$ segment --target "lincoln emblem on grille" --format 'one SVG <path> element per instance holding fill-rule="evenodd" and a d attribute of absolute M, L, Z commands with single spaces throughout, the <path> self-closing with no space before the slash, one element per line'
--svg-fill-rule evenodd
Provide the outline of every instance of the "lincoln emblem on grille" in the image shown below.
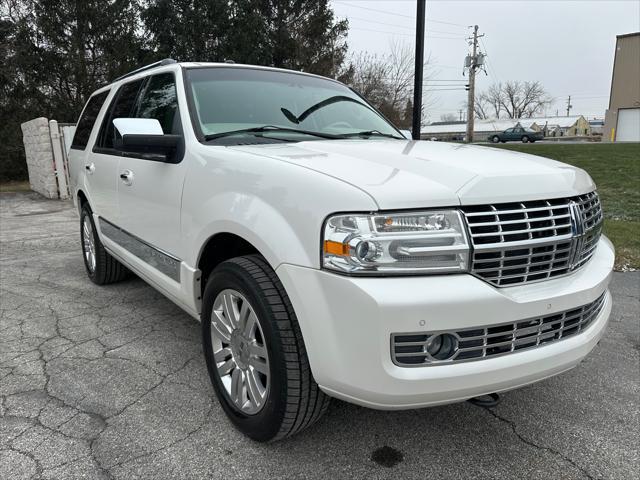
<path fill-rule="evenodd" d="M 571 222 L 572 232 L 574 236 L 580 236 L 584 234 L 584 223 L 581 211 L 577 203 L 573 201 L 569 202 L 569 207 L 571 218 Z"/>
<path fill-rule="evenodd" d="M 576 202 L 570 201 L 568 205 L 571 219 L 571 225 L 573 237 L 571 244 L 571 248 L 569 257 L 570 261 L 570 269 L 573 270 L 578 262 L 580 254 L 583 248 L 583 238 L 585 231 L 584 220 L 580 208 Z"/>

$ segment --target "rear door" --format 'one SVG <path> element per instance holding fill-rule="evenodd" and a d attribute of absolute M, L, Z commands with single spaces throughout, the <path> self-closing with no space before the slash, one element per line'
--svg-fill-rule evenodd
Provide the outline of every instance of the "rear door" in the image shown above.
<path fill-rule="evenodd" d="M 96 121 L 102 110 L 110 91 L 108 90 L 93 95 L 86 104 L 77 125 L 69 152 L 69 162 L 72 181 L 78 187 L 83 189 L 90 199 L 90 203 L 94 211 L 117 211 L 116 185 L 114 175 L 117 170 L 117 162 L 112 163 L 108 162 L 104 163 L 97 162 L 88 147 Z"/>
<path fill-rule="evenodd" d="M 182 258 L 180 235 L 180 211 L 182 191 L 186 168 L 186 162 L 166 163 L 140 157 L 122 156 L 120 160 L 119 209 L 118 221 L 119 227 L 161 254 L 176 259 Z M 149 77 L 142 89 L 133 117 L 158 119 L 165 134 L 183 134 L 178 105 L 175 72 L 164 72 Z M 174 276 L 178 273 L 161 269 L 162 273 Z M 154 258 L 165 258 L 158 255 L 154 253 Z M 185 150 L 183 145 L 179 150 Z M 171 279 L 178 281 L 179 277 Z"/>

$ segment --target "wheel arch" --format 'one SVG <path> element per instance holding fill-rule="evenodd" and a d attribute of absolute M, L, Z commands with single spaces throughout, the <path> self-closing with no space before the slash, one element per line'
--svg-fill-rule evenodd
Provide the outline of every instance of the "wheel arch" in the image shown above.
<path fill-rule="evenodd" d="M 200 279 L 200 290 L 199 295 L 203 294 L 207 281 L 212 271 L 221 263 L 232 258 L 244 255 L 259 254 L 264 258 L 264 255 L 249 241 L 237 234 L 226 231 L 222 231 L 210 236 L 202 246 L 199 253 L 197 263 L 197 269 L 201 272 Z"/>
<path fill-rule="evenodd" d="M 85 203 L 89 203 L 89 207 L 91 206 L 89 202 L 88 198 L 82 189 L 79 189 L 76 195 L 78 212 L 79 210 L 80 212 Z"/>

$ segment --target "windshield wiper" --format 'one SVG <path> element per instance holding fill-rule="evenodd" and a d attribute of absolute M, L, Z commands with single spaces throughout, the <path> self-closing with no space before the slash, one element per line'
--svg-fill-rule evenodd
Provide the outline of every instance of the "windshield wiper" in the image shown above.
<path fill-rule="evenodd" d="M 298 124 L 304 121 L 309 116 L 315 112 L 329 105 L 340 102 L 349 102 L 357 104 L 370 109 L 368 106 L 353 98 L 345 96 L 338 95 L 326 99 L 313 105 L 298 116 L 297 116 L 287 109 L 283 107 L 281 109 L 282 113 L 287 117 L 287 119 L 293 123 Z"/>
<path fill-rule="evenodd" d="M 365 138 L 373 136 L 377 136 L 382 137 L 398 139 L 405 139 L 395 135 L 383 133 L 377 130 L 367 130 L 369 131 L 349 132 L 351 133 L 340 134 L 339 137 L 344 138 L 359 136 Z"/>
<path fill-rule="evenodd" d="M 342 136 L 300 129 L 281 127 L 273 125 L 265 125 L 265 126 L 242 129 L 230 131 L 211 134 L 205 136 L 204 139 L 208 141 L 220 138 L 246 133 L 283 132 L 287 132 L 296 133 L 314 136 L 327 139 L 340 139 Z"/>

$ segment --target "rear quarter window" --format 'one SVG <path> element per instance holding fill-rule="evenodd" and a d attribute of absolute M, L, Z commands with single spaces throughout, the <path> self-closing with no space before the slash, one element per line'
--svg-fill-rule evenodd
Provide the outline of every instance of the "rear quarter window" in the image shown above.
<path fill-rule="evenodd" d="M 88 142 L 90 135 L 102 106 L 108 96 L 109 90 L 107 90 L 91 97 L 88 102 L 77 124 L 71 147 L 70 148 L 84 150 Z"/>

